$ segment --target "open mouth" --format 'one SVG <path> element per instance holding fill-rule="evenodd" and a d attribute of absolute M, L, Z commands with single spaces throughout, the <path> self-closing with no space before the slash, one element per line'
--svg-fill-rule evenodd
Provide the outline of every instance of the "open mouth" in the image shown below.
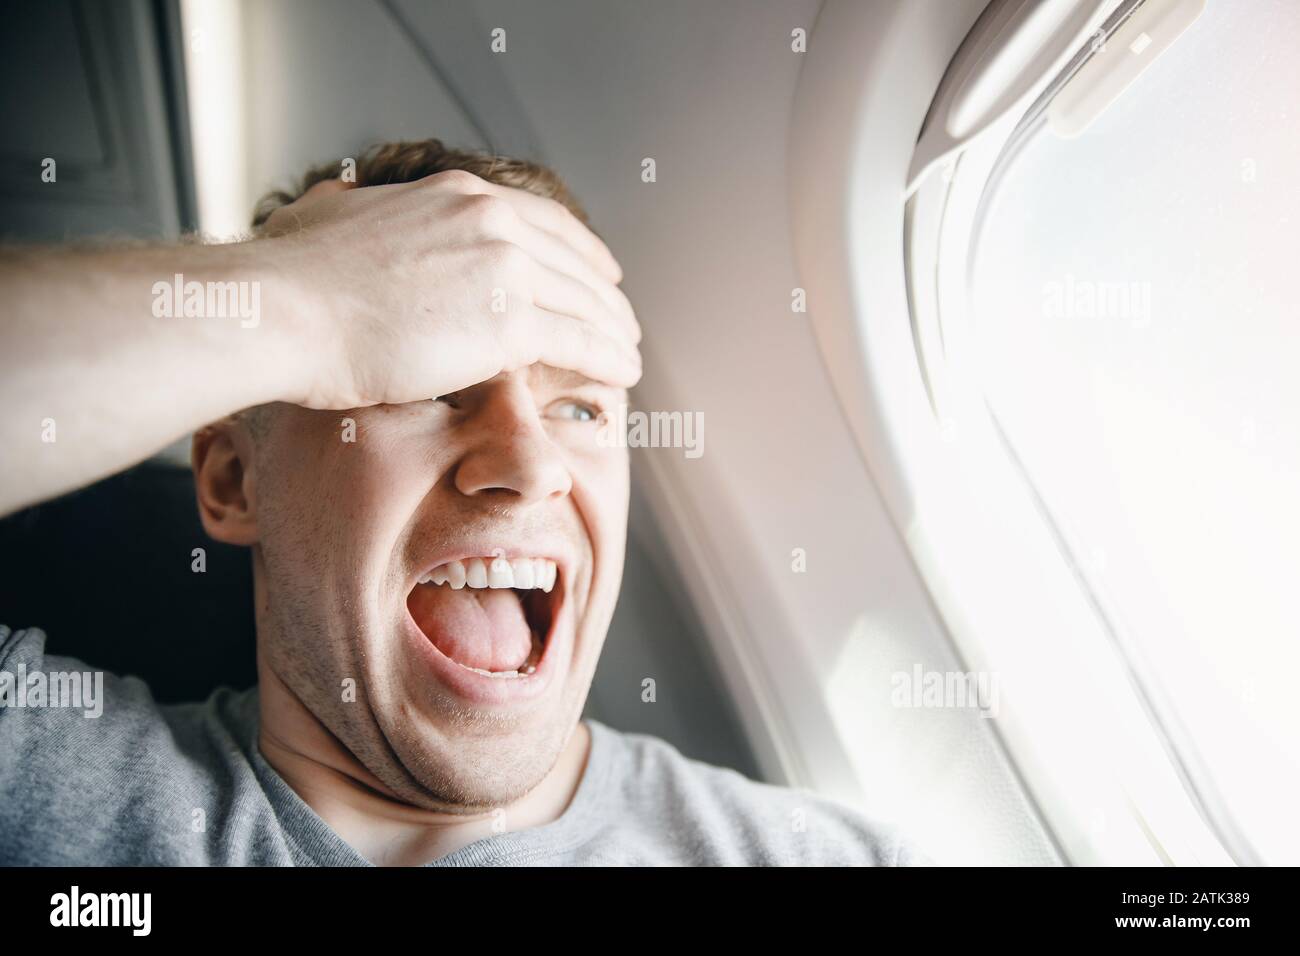
<path fill-rule="evenodd" d="M 539 557 L 499 557 L 471 557 L 439 565 L 422 577 L 409 593 L 406 604 L 417 627 L 442 654 L 462 667 L 495 679 L 523 679 L 535 672 L 550 635 L 562 593 L 556 561 Z"/>

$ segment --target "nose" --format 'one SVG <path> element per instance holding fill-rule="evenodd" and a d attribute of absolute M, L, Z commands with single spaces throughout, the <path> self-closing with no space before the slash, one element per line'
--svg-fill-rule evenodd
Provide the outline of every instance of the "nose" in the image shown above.
<path fill-rule="evenodd" d="M 510 504 L 530 504 L 567 495 L 572 487 L 571 474 L 558 446 L 553 442 L 543 426 L 532 392 L 523 380 L 514 376 L 503 376 L 500 380 L 485 386 L 487 392 L 463 426 L 467 433 L 467 448 L 456 468 L 455 485 L 465 496 L 494 495 L 510 499 Z"/>

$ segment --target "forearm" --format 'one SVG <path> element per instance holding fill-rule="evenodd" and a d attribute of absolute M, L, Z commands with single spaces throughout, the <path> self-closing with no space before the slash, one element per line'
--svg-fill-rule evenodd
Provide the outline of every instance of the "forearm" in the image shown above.
<path fill-rule="evenodd" d="M 412 182 L 352 189 L 336 180 L 321 183 L 269 219 L 266 238 L 226 245 L 133 246 L 120 248 L 0 250 L 0 516 L 132 466 L 184 434 L 243 408 L 276 400 L 324 410 L 414 402 L 445 394 L 537 362 L 623 388 L 640 378 L 639 325 L 617 283 L 622 273 L 605 245 L 555 200 L 492 184 L 461 170 L 449 170 Z"/>
<path fill-rule="evenodd" d="M 267 258 L 265 241 L 225 245 L 132 246 L 108 249 L 13 249 L 0 252 L 0 289 L 5 315 L 0 331 L 0 448 L 5 462 L 0 470 L 0 515 L 87 484 L 134 464 L 192 430 L 239 409 L 290 396 L 302 354 L 287 345 L 301 302 Z"/>

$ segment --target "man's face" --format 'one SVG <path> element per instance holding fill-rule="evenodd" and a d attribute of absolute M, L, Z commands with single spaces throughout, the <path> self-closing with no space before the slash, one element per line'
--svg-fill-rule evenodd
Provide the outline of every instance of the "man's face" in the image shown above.
<path fill-rule="evenodd" d="M 627 393 L 548 366 L 532 365 L 438 400 L 333 413 L 280 405 L 258 447 L 252 476 L 258 539 L 255 553 L 260 659 L 393 794 L 419 806 L 454 809 L 502 806 L 530 791 L 554 765 L 582 710 L 618 594 L 624 556 L 629 487 L 627 452 L 619 444 L 599 441 L 603 415 L 613 415 Z M 554 562 L 557 573 L 552 589 L 474 588 L 476 559 L 494 584 L 508 560 L 519 584 L 543 584 L 549 567 L 526 559 Z M 468 585 L 457 590 L 457 560 L 469 575 Z"/>

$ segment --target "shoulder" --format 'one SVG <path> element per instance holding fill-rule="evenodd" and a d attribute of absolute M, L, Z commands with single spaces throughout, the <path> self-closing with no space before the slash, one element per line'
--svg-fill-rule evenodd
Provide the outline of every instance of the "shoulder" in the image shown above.
<path fill-rule="evenodd" d="M 626 817 L 655 828 L 659 845 L 671 847 L 678 859 L 655 861 L 711 865 L 910 865 L 924 862 L 892 828 L 878 823 L 850 807 L 804 789 L 754 782 L 736 771 L 686 757 L 668 742 L 650 735 L 620 732 L 594 721 L 588 721 L 610 754 L 611 786 Z"/>
<path fill-rule="evenodd" d="M 45 633 L 35 628 L 14 632 L 0 624 L 0 841 L 2 862 L 56 865 L 116 863 L 190 863 L 210 860 L 236 796 L 255 782 L 241 735 L 256 697 L 221 689 L 203 703 L 172 706 L 158 704 L 145 682 L 97 670 L 77 659 L 45 654 Z"/>

